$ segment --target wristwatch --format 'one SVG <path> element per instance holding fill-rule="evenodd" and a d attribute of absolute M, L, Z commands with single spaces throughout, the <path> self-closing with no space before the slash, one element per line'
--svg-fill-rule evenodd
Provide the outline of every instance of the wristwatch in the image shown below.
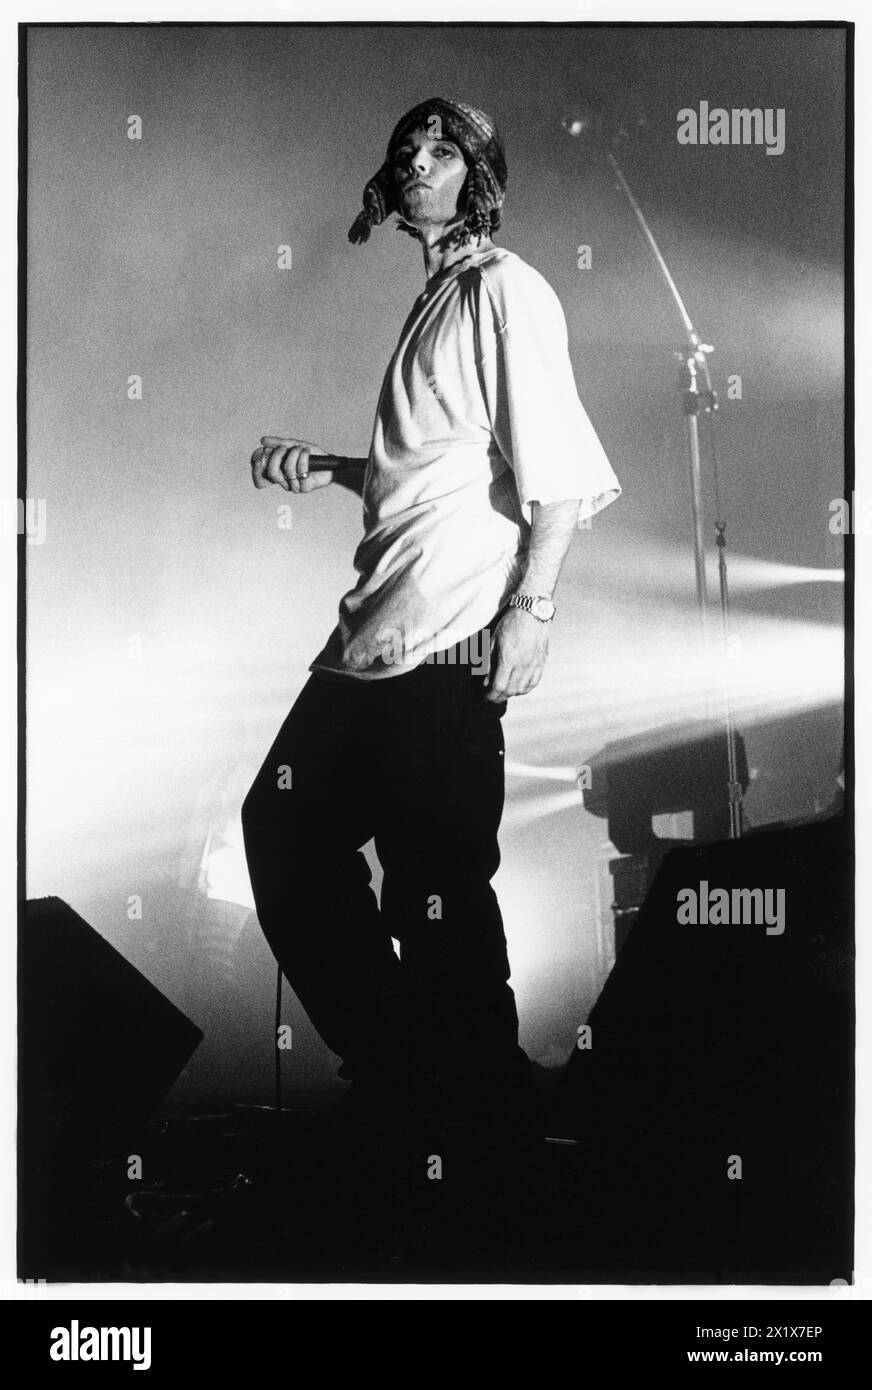
<path fill-rule="evenodd" d="M 555 604 L 545 596 L 533 596 L 515 592 L 509 599 L 509 606 L 518 608 L 528 612 L 541 622 L 546 623 L 552 621 L 556 613 Z"/>

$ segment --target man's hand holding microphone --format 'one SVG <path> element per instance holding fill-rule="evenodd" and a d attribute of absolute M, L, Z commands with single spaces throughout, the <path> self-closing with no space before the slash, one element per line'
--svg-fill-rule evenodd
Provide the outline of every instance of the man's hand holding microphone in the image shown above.
<path fill-rule="evenodd" d="M 251 458 L 252 482 L 259 489 L 275 484 L 295 494 L 312 492 L 337 481 L 360 495 L 366 460 L 361 458 L 348 458 L 330 454 L 312 442 L 275 436 L 264 436 Z"/>

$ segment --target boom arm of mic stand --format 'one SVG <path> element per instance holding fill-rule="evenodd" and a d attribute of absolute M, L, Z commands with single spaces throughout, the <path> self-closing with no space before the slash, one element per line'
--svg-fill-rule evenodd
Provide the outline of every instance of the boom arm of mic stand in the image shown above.
<path fill-rule="evenodd" d="M 679 313 L 687 336 L 688 348 L 677 354 L 682 362 L 681 380 L 683 411 L 687 431 L 696 583 L 699 611 L 704 647 L 708 649 L 707 608 L 707 590 L 698 431 L 699 393 L 697 380 L 698 368 L 703 367 L 711 397 L 707 358 L 713 347 L 702 343 L 694 327 L 676 284 L 654 236 L 613 152 L 609 150 L 606 157 L 650 247 Z"/>
<path fill-rule="evenodd" d="M 708 661 L 707 596 L 698 422 L 700 403 L 710 418 L 717 409 L 717 397 L 712 385 L 708 361 L 713 346 L 702 342 L 694 327 L 668 266 L 612 150 L 607 159 L 651 249 L 679 312 L 687 338 L 687 347 L 676 354 L 681 362 L 680 381 L 687 436 L 693 522 L 693 539 L 697 595 L 705 656 Z M 725 670 L 722 680 L 722 692 L 728 760 L 728 787 L 731 839 L 741 836 L 741 787 L 737 780 L 737 746 L 731 699 Z M 719 562 L 721 617 L 724 659 L 728 654 L 729 624 L 729 597 L 727 581 L 725 522 L 719 517 L 715 523 Z M 705 391 L 700 393 L 697 379 L 701 371 L 705 382 Z"/>

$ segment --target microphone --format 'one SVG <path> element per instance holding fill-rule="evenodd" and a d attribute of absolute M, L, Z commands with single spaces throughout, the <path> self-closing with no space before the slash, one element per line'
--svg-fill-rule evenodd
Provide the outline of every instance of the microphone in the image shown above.
<path fill-rule="evenodd" d="M 340 471 L 351 468 L 359 464 L 360 460 L 342 456 L 313 454 L 309 456 L 308 465 L 309 472 L 332 471 Z"/>
<path fill-rule="evenodd" d="M 308 462 L 308 472 L 335 471 L 344 471 L 367 463 L 366 459 L 325 454 L 310 454 Z M 252 457 L 252 465 L 261 460 L 269 450 L 260 445 Z"/>

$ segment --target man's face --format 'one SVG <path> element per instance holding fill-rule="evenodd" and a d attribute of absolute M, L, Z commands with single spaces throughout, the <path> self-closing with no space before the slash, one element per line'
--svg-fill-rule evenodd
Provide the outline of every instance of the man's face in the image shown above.
<path fill-rule="evenodd" d="M 393 156 L 393 176 L 399 191 L 399 210 L 405 221 L 416 226 L 448 224 L 458 217 L 458 198 L 468 171 L 462 152 L 456 144 L 422 127 L 406 136 L 396 149 Z"/>

